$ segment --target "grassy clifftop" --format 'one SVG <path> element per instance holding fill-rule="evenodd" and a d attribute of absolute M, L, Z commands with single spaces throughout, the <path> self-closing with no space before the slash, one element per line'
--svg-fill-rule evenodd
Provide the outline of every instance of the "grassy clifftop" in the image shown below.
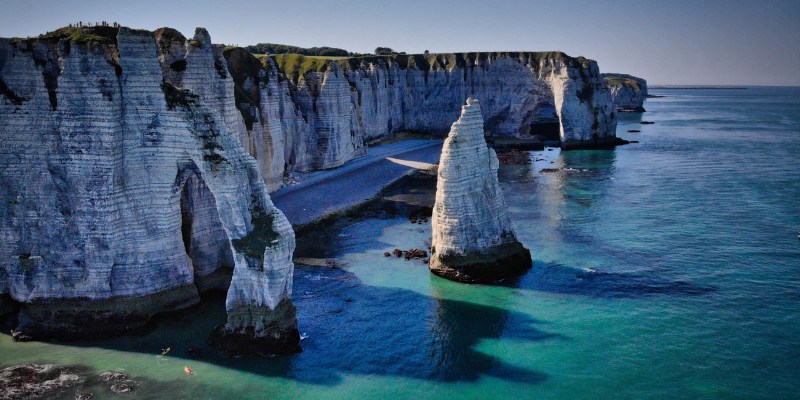
<path fill-rule="evenodd" d="M 341 70 L 354 70 L 372 65 L 391 65 L 396 63 L 401 69 L 417 69 L 425 71 L 450 70 L 454 68 L 461 68 L 485 61 L 491 61 L 503 58 L 517 59 L 522 63 L 538 69 L 542 61 L 548 60 L 561 61 L 570 67 L 587 68 L 591 61 L 583 57 L 571 57 L 562 52 L 467 52 L 463 53 L 396 54 L 347 57 L 343 56 L 312 56 L 296 54 L 252 55 L 265 63 L 267 59 L 273 60 L 279 71 L 283 73 L 286 77 L 295 81 L 309 72 L 323 72 L 329 69 L 334 62 Z"/>
<path fill-rule="evenodd" d="M 63 27 L 51 32 L 46 33 L 34 38 L 13 38 L 9 41 L 13 44 L 30 44 L 36 41 L 46 41 L 56 43 L 62 39 L 64 39 L 71 43 L 78 43 L 97 42 L 103 44 L 116 44 L 119 28 L 108 26 L 96 26 L 94 27 Z"/>
<path fill-rule="evenodd" d="M 633 89 L 634 91 L 638 91 L 641 89 L 638 81 L 634 78 L 628 75 L 616 74 L 602 74 L 605 84 L 612 88 L 627 87 Z"/>

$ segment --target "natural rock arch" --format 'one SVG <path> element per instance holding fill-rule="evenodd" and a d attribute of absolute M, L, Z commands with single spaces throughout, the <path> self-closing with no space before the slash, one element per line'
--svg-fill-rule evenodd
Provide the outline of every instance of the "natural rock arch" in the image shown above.
<path fill-rule="evenodd" d="M 176 178 L 176 187 L 180 194 L 178 198 L 181 212 L 181 234 L 185 249 L 193 268 L 195 285 L 200 293 L 210 290 L 226 290 L 229 286 L 234 263 L 230 240 L 222 224 L 217 207 L 216 199 L 206 184 L 198 167 L 192 160 L 178 162 L 178 172 Z"/>

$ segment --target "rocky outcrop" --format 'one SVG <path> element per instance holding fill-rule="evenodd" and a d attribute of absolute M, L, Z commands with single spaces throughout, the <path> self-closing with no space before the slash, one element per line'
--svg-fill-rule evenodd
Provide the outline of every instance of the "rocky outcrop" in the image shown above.
<path fill-rule="evenodd" d="M 470 98 L 462 109 L 460 118 L 454 123 L 444 144 L 439 165 L 435 205 L 433 209 L 432 226 L 433 231 L 431 257 L 429 267 L 434 274 L 456 281 L 471 283 L 487 283 L 522 274 L 532 266 L 531 253 L 517 241 L 497 176 L 499 163 L 495 152 L 487 146 L 483 136 L 483 122 L 479 100 Z"/>
<path fill-rule="evenodd" d="M 0 40 L 0 136 L 4 141 L 0 154 L 0 297 L 20 305 L 18 331 L 35 338 L 54 336 L 106 336 L 141 327 L 156 313 L 188 307 L 198 302 L 200 291 L 227 288 L 228 320 L 223 332 L 252 339 L 265 349 L 276 342 L 296 350 L 297 333 L 290 299 L 293 267 L 294 236 L 287 219 L 272 204 L 261 172 L 264 168 L 253 158 L 241 115 L 235 107 L 234 86 L 220 48 L 212 45 L 208 33 L 201 28 L 188 40 L 174 30 L 138 31 L 125 28 L 98 27 L 94 28 L 67 28 L 30 40 Z"/>
<path fill-rule="evenodd" d="M 609 73 L 600 74 L 608 86 L 611 94 L 616 111 L 623 112 L 645 112 L 643 104 L 648 94 L 646 80 L 633 76 L 625 74 Z"/>
<path fill-rule="evenodd" d="M 260 160 L 267 154 L 272 154 L 269 172 L 262 170 L 271 189 L 279 186 L 281 176 L 286 172 L 335 167 L 364 152 L 364 142 L 390 136 L 399 131 L 447 132 L 451 122 L 458 118 L 458 110 L 468 96 L 481 100 L 487 117 L 483 130 L 495 136 L 528 137 L 554 121 L 563 148 L 602 147 L 615 144 L 616 123 L 609 91 L 600 76 L 596 62 L 581 57 L 573 58 L 559 52 L 489 53 L 471 53 L 361 57 L 336 60 L 296 55 L 254 56 L 242 49 L 232 48 L 225 51 L 230 71 L 237 85 L 237 105 L 248 123 L 247 129 L 250 141 L 255 144 L 250 153 Z M 259 151 L 259 142 L 271 144 Z M 273 150 L 276 144 L 283 146 L 283 152 Z"/>

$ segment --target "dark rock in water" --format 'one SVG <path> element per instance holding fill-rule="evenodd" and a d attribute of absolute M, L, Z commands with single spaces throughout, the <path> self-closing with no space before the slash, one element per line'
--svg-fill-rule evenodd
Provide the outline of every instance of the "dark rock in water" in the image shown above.
<path fill-rule="evenodd" d="M 405 259 L 410 260 L 408 259 L 417 258 L 422 258 L 427 256 L 427 252 L 424 250 L 415 248 L 404 252 Z"/>
<path fill-rule="evenodd" d="M 133 387 L 127 384 L 123 383 L 119 383 L 112 385 L 110 388 L 112 392 L 117 393 L 125 393 L 133 391 Z"/>
<path fill-rule="evenodd" d="M 640 121 L 640 124 L 654 124 L 654 122 L 652 121 Z"/>
<path fill-rule="evenodd" d="M 559 169 L 557 168 L 544 168 L 540 170 L 540 172 L 545 173 L 554 173 L 559 172 Z"/>
<path fill-rule="evenodd" d="M 135 383 L 126 373 L 118 371 L 108 371 L 99 375 L 104 381 L 108 383 L 112 383 L 110 390 L 115 393 L 127 393 L 133 391 L 135 388 Z"/>
<path fill-rule="evenodd" d="M 123 372 L 113 371 L 108 371 L 110 372 L 105 372 L 99 375 L 107 382 L 118 382 L 125 381 L 129 379 L 128 375 Z"/>
<path fill-rule="evenodd" d="M 639 133 L 642 131 L 638 130 L 632 129 L 630 130 L 626 131 L 628 132 L 635 133 Z"/>
<path fill-rule="evenodd" d="M 647 111 L 642 107 L 636 107 L 634 108 L 617 108 L 617 112 L 635 113 L 639 113 Z"/>
<path fill-rule="evenodd" d="M 385 257 L 389 257 L 392 255 L 388 252 L 385 252 L 384 255 Z"/>
<path fill-rule="evenodd" d="M 290 301 L 282 300 L 274 309 L 267 312 L 258 309 L 252 310 L 257 306 L 251 306 L 246 309 L 236 310 L 230 310 L 228 318 L 241 319 L 253 318 L 254 315 L 260 320 L 252 322 L 259 327 L 258 331 L 252 326 L 248 326 L 242 329 L 229 329 L 227 324 L 219 324 L 208 337 L 208 343 L 214 347 L 228 354 L 291 354 L 303 351 L 299 345 L 300 335 L 297 329 L 296 310 Z"/>
<path fill-rule="evenodd" d="M 403 253 L 401 250 L 396 248 L 396 249 L 393 250 L 393 254 L 397 257 L 401 257 Z"/>
<path fill-rule="evenodd" d="M 111 390 L 115 393 L 126 393 L 130 392 L 134 390 L 134 387 L 126 383 L 118 383 L 111 386 Z"/>
<path fill-rule="evenodd" d="M 504 279 L 518 276 L 523 274 L 532 267 L 532 258 L 529 250 L 517 242 L 513 242 L 497 246 L 484 253 L 480 253 L 451 256 L 440 256 L 434 255 L 431 260 L 429 268 L 435 274 L 444 278 L 465 283 L 493 283 Z"/>
<path fill-rule="evenodd" d="M 63 366 L 32 364 L 23 364 L 0 369 L 0 399 L 55 398 L 59 399 L 72 398 L 86 400 L 94 398 L 96 393 L 101 398 L 105 398 L 112 393 L 127 393 L 135 391 L 139 383 L 131 378 L 127 373 L 119 371 L 109 371 L 98 374 L 86 367 L 77 365 Z"/>
<path fill-rule="evenodd" d="M 25 342 L 34 341 L 33 337 L 30 336 L 22 332 L 18 331 L 13 331 L 12 333 L 12 337 L 13 341 L 18 342 Z"/>
<path fill-rule="evenodd" d="M 429 259 L 427 258 L 425 258 L 421 260 L 423 264 L 427 264 L 429 263 Z"/>
<path fill-rule="evenodd" d="M 69 368 L 57 367 L 53 365 L 25 364 L 0 369 L 0 399 L 25 399 L 37 397 L 55 397 L 59 393 L 63 393 L 65 389 L 79 385 L 85 381 L 77 372 Z"/>

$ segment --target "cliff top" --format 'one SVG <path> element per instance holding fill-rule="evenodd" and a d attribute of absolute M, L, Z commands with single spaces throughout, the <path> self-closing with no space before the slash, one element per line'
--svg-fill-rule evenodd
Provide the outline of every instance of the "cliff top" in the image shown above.
<path fill-rule="evenodd" d="M 610 73 L 602 73 L 601 76 L 609 87 L 629 87 L 636 91 L 640 91 L 640 82 L 645 82 L 645 80 L 631 75 L 626 74 Z"/>
<path fill-rule="evenodd" d="M 9 43 L 15 46 L 23 45 L 29 48 L 36 42 L 46 42 L 56 44 L 63 39 L 70 43 L 78 43 L 80 44 L 93 42 L 105 45 L 116 45 L 119 31 L 122 27 L 118 26 L 100 25 L 95 26 L 72 26 L 64 27 L 33 37 L 24 38 L 16 37 L 9 38 Z M 151 32 L 145 30 L 129 29 L 134 32 Z"/>
<path fill-rule="evenodd" d="M 44 41 L 56 43 L 62 39 L 64 39 L 71 43 L 77 43 L 96 42 L 104 44 L 116 44 L 119 28 L 110 26 L 94 26 L 92 27 L 63 27 L 53 31 L 31 38 L 11 38 L 9 43 L 16 44 L 20 43 L 31 44 L 37 41 Z"/>
<path fill-rule="evenodd" d="M 310 72 L 323 72 L 331 68 L 332 64 L 336 64 L 341 70 L 353 70 L 366 67 L 371 64 L 382 65 L 390 65 L 395 63 L 402 69 L 414 68 L 425 71 L 448 70 L 458 67 L 464 67 L 482 61 L 490 61 L 502 58 L 513 58 L 528 66 L 538 69 L 543 60 L 559 60 L 571 67 L 588 67 L 591 61 L 583 57 L 571 57 L 562 52 L 472 52 L 450 53 L 373 55 L 363 56 L 311 56 L 299 54 L 250 54 L 245 48 L 228 47 L 225 52 L 229 65 L 235 62 L 229 58 L 233 53 L 240 62 L 246 53 L 258 61 L 266 68 L 271 60 L 279 71 L 283 73 L 286 77 L 296 82 L 300 77 Z"/>
<path fill-rule="evenodd" d="M 396 64 L 402 69 L 414 68 L 425 71 L 448 70 L 502 58 L 513 58 L 537 70 L 543 60 L 553 60 L 562 61 L 570 67 L 588 67 L 591 61 L 583 57 L 571 57 L 562 52 L 466 52 L 444 53 L 372 55 L 361 56 L 324 55 L 326 49 L 332 49 L 335 55 L 337 49 L 323 47 L 310 49 L 319 51 L 321 55 L 306 55 L 294 53 L 272 54 L 253 54 L 245 48 L 226 47 L 226 59 L 233 49 L 242 49 L 235 53 L 238 61 L 242 63 L 245 58 L 254 58 L 263 68 L 268 68 L 271 59 L 277 69 L 288 78 L 295 81 L 309 72 L 324 72 L 334 64 L 343 70 L 353 70 L 373 64 L 382 65 Z M 53 44 L 65 39 L 69 43 L 98 43 L 104 45 L 116 45 L 119 31 L 124 28 L 116 24 L 112 26 L 104 25 L 90 26 L 73 26 L 63 27 L 36 37 L 22 38 L 11 38 L 8 43 L 17 47 L 23 46 L 30 50 L 36 42 L 44 41 Z M 187 38 L 176 30 L 169 28 L 161 28 L 154 31 L 134 30 L 138 33 L 151 33 L 162 46 L 172 41 L 183 42 Z M 272 49 L 276 46 L 280 46 L 280 51 L 292 51 L 293 46 L 264 44 L 260 46 L 249 46 L 254 49 Z M 246 69 L 249 70 L 258 64 L 248 59 Z M 193 44 L 194 39 L 187 39 Z M 229 60 L 229 64 L 237 64 Z"/>

